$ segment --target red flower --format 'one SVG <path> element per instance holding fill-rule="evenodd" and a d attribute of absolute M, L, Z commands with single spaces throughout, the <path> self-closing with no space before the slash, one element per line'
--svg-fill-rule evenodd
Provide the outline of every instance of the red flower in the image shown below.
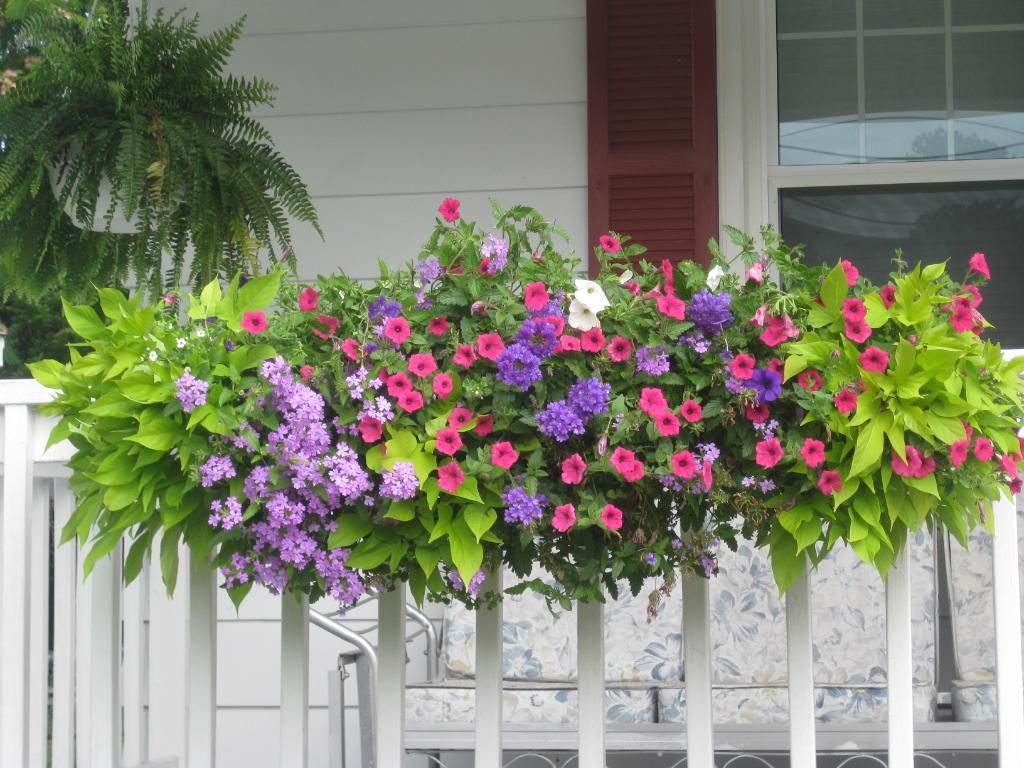
<path fill-rule="evenodd" d="M 502 441 L 492 445 L 491 450 L 491 463 L 506 470 L 510 469 L 519 457 L 519 453 L 515 449 L 511 443 L 507 441 Z"/>
<path fill-rule="evenodd" d="M 558 353 L 577 352 L 581 350 L 581 344 L 580 339 L 569 335 L 563 335 L 559 337 L 559 342 L 555 351 Z"/>
<path fill-rule="evenodd" d="M 895 303 L 895 296 L 896 290 L 895 286 L 891 284 L 888 284 L 880 290 L 879 294 L 884 306 L 888 308 L 892 307 Z"/>
<path fill-rule="evenodd" d="M 667 409 L 667 401 L 661 389 L 656 387 L 642 387 L 640 397 L 638 404 L 640 409 L 645 413 L 651 416 L 654 416 Z"/>
<path fill-rule="evenodd" d="M 613 362 L 623 362 L 629 359 L 632 355 L 633 344 L 630 340 L 621 336 L 616 336 L 609 342 L 608 349 L 608 355 Z"/>
<path fill-rule="evenodd" d="M 505 346 L 499 333 L 487 333 L 478 337 L 477 342 L 477 349 L 481 357 L 493 361 L 504 351 Z"/>
<path fill-rule="evenodd" d="M 863 320 L 866 316 L 867 310 L 863 300 L 860 298 L 853 297 L 844 300 L 842 306 L 842 316 L 848 321 L 856 321 Z"/>
<path fill-rule="evenodd" d="M 398 373 L 391 376 L 386 379 L 388 394 L 393 397 L 398 397 L 404 393 L 412 390 L 412 384 L 409 378 L 403 373 Z"/>
<path fill-rule="evenodd" d="M 357 361 L 359 358 L 360 346 L 358 341 L 353 338 L 346 338 L 341 345 L 341 351 L 352 361 Z"/>
<path fill-rule="evenodd" d="M 594 353 L 598 352 L 605 346 L 605 338 L 600 328 L 594 328 L 581 333 L 581 347 L 583 351 Z"/>
<path fill-rule="evenodd" d="M 609 503 L 603 509 L 600 517 L 602 521 L 609 530 L 616 531 L 622 528 L 623 522 L 623 513 L 621 509 Z"/>
<path fill-rule="evenodd" d="M 450 197 L 446 197 L 438 207 L 438 211 L 447 223 L 453 222 L 460 218 L 459 208 L 460 206 L 460 201 Z"/>
<path fill-rule="evenodd" d="M 603 235 L 599 237 L 599 242 L 602 249 L 612 254 L 618 254 L 621 249 L 621 242 L 616 238 L 609 235 Z"/>
<path fill-rule="evenodd" d="M 268 322 L 263 312 L 256 311 L 254 312 L 245 312 L 241 324 L 241 328 L 252 334 L 261 334 L 268 326 Z"/>
<path fill-rule="evenodd" d="M 841 490 L 842 486 L 840 474 L 837 470 L 824 470 L 821 474 L 817 485 L 823 494 L 830 495 Z"/>
<path fill-rule="evenodd" d="M 564 460 L 561 465 L 561 478 L 564 483 L 572 485 L 576 485 L 582 483 L 587 464 L 577 452 Z"/>
<path fill-rule="evenodd" d="M 800 451 L 801 455 L 808 467 L 815 468 L 824 463 L 825 459 L 825 446 L 823 442 L 819 440 L 807 437 Z"/>
<path fill-rule="evenodd" d="M 994 453 L 992 442 L 985 438 L 980 437 L 975 440 L 973 451 L 975 456 L 979 461 L 986 462 L 990 460 Z"/>
<path fill-rule="evenodd" d="M 453 389 L 453 383 L 451 377 L 445 373 L 437 373 L 432 382 L 432 391 L 438 398 L 445 399 L 450 395 Z"/>
<path fill-rule="evenodd" d="M 986 260 L 985 253 L 977 252 L 972 255 L 969 261 L 969 270 L 981 275 L 987 279 L 991 280 L 991 275 Z"/>
<path fill-rule="evenodd" d="M 484 437 L 490 434 L 493 430 L 493 415 L 489 414 L 485 414 L 481 415 L 478 415 L 476 425 L 473 429 L 474 434 Z"/>
<path fill-rule="evenodd" d="M 657 309 L 664 315 L 677 320 L 685 320 L 686 316 L 686 305 L 684 301 L 673 295 L 661 295 L 657 300 Z"/>
<path fill-rule="evenodd" d="M 427 353 L 419 353 L 412 355 L 409 359 L 409 371 L 419 378 L 424 378 L 433 372 L 437 370 L 437 363 L 431 354 Z"/>
<path fill-rule="evenodd" d="M 745 415 L 752 423 L 759 424 L 763 423 L 768 420 L 770 413 L 769 406 L 765 403 L 758 403 L 760 404 L 747 406 Z"/>
<path fill-rule="evenodd" d="M 770 468 L 775 466 L 783 458 L 784 454 L 781 444 L 777 438 L 773 437 L 759 442 L 755 445 L 756 463 L 760 466 L 766 468 Z"/>
<path fill-rule="evenodd" d="M 843 259 L 840 264 L 844 273 L 849 287 L 853 287 L 856 283 L 859 277 L 859 271 L 849 260 Z"/>
<path fill-rule="evenodd" d="M 873 345 L 863 352 L 859 357 L 860 366 L 866 371 L 885 372 L 889 362 L 889 356 L 887 352 Z"/>
<path fill-rule="evenodd" d="M 311 312 L 317 309 L 319 293 L 311 286 L 305 289 L 299 296 L 299 307 L 302 312 Z"/>
<path fill-rule="evenodd" d="M 856 410 L 857 404 L 857 396 L 856 392 L 846 387 L 838 393 L 834 398 L 834 402 L 839 413 L 843 414 L 850 413 Z"/>
<path fill-rule="evenodd" d="M 464 480 L 465 476 L 459 464 L 454 461 L 440 467 L 438 471 L 439 478 L 438 483 L 441 489 L 453 494 L 458 491 Z"/>
<path fill-rule="evenodd" d="M 702 405 L 691 399 L 684 401 L 679 410 L 683 418 L 689 423 L 695 423 L 699 421 L 703 418 L 703 414 Z"/>
<path fill-rule="evenodd" d="M 457 451 L 463 447 L 462 439 L 457 430 L 448 427 L 438 430 L 435 439 L 435 450 L 440 453 L 450 456 L 454 455 Z"/>
<path fill-rule="evenodd" d="M 469 368 L 476 360 L 476 354 L 472 346 L 467 344 L 459 344 L 453 358 L 454 363 L 464 368 Z"/>
<path fill-rule="evenodd" d="M 872 334 L 872 330 L 868 324 L 863 320 L 846 320 L 844 326 L 844 334 L 851 340 L 857 343 L 862 343 L 868 339 Z"/>
<path fill-rule="evenodd" d="M 448 326 L 448 321 L 443 317 L 432 317 L 428 323 L 428 332 L 436 336 L 442 336 L 447 332 Z"/>
<path fill-rule="evenodd" d="M 549 303 L 550 299 L 546 285 L 542 282 L 535 282 L 526 285 L 524 291 L 524 302 L 526 307 L 531 310 L 536 311 L 543 309 Z"/>
<path fill-rule="evenodd" d="M 676 416 L 668 409 L 654 416 L 654 421 L 661 437 L 671 437 L 679 434 L 680 430 L 680 423 Z"/>
<path fill-rule="evenodd" d="M 797 380 L 798 385 L 809 391 L 816 391 L 821 389 L 823 382 L 822 375 L 816 370 L 810 369 L 802 372 L 798 375 Z"/>
<path fill-rule="evenodd" d="M 380 421 L 369 416 L 365 416 L 359 421 L 358 428 L 361 436 L 364 441 L 368 443 L 372 443 L 381 439 L 383 432 L 383 425 Z"/>
<path fill-rule="evenodd" d="M 398 398 L 398 404 L 401 409 L 409 413 L 413 413 L 423 407 L 424 403 L 422 395 L 418 391 L 413 390 L 402 393 Z"/>
<path fill-rule="evenodd" d="M 304 381 L 310 381 L 313 375 L 314 371 L 313 365 L 302 365 L 299 372 L 301 377 Z"/>
<path fill-rule="evenodd" d="M 400 345 L 406 341 L 412 333 L 408 322 L 405 318 L 399 317 L 393 317 L 386 320 L 384 330 L 384 335 L 396 345 Z"/>
<path fill-rule="evenodd" d="M 552 522 L 552 527 L 563 534 L 573 527 L 577 519 L 574 505 L 570 503 L 556 506 Z"/>
<path fill-rule="evenodd" d="M 463 405 L 458 405 L 449 415 L 447 421 L 448 425 L 453 428 L 459 429 L 469 423 L 474 417 L 473 411 Z"/>
<path fill-rule="evenodd" d="M 950 324 L 959 334 L 973 329 L 974 325 L 974 311 L 969 307 L 962 306 L 957 306 L 950 317 Z"/>
<path fill-rule="evenodd" d="M 745 353 L 740 353 L 729 364 L 730 371 L 733 377 L 739 380 L 748 380 L 752 377 L 756 364 L 755 358 Z"/>
<path fill-rule="evenodd" d="M 697 465 L 692 453 L 686 449 L 673 455 L 671 459 L 673 471 L 676 475 L 686 479 L 691 479 L 697 474 Z"/>
<path fill-rule="evenodd" d="M 966 438 L 954 442 L 950 447 L 949 455 L 951 465 L 956 468 L 960 467 L 967 459 L 970 445 L 970 439 Z"/>

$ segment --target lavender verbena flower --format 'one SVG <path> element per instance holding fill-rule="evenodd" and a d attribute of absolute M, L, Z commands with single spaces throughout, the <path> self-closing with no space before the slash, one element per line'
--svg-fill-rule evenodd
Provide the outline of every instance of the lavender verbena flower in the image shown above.
<path fill-rule="evenodd" d="M 423 310 L 430 309 L 433 305 L 433 301 L 424 291 L 420 290 L 415 293 L 416 300 L 414 305 L 414 309 Z"/>
<path fill-rule="evenodd" d="M 228 496 L 223 502 L 215 500 L 209 505 L 213 514 L 209 515 L 208 524 L 212 527 L 220 527 L 225 530 L 229 530 L 242 523 L 243 518 L 241 504 L 235 496 Z"/>
<path fill-rule="evenodd" d="M 713 441 L 708 443 L 698 443 L 697 447 L 705 459 L 713 463 L 719 458 L 720 454 L 718 446 Z"/>
<path fill-rule="evenodd" d="M 683 545 L 682 540 L 678 538 L 674 538 L 671 542 L 671 546 L 673 550 L 678 551 L 682 549 Z"/>
<path fill-rule="evenodd" d="M 270 473 L 269 467 L 263 466 L 256 466 L 250 472 L 244 483 L 243 488 L 246 497 L 251 501 L 259 501 L 267 496 Z"/>
<path fill-rule="evenodd" d="M 762 493 L 766 494 L 770 493 L 775 490 L 776 486 L 773 480 L 769 479 L 761 480 L 760 487 Z"/>
<path fill-rule="evenodd" d="M 465 584 L 462 579 L 457 570 L 454 569 L 445 574 L 454 589 L 458 591 L 465 591 Z"/>
<path fill-rule="evenodd" d="M 754 487 L 757 481 L 753 476 L 746 476 L 742 478 L 741 483 L 744 488 L 749 488 Z"/>
<path fill-rule="evenodd" d="M 486 577 L 486 575 L 483 569 L 478 569 L 470 581 L 468 586 L 468 590 L 471 595 L 475 597 L 479 592 Z"/>
<path fill-rule="evenodd" d="M 691 321 L 707 335 L 715 336 L 720 334 L 733 323 L 734 318 L 730 310 L 731 296 L 728 292 L 724 292 L 716 294 L 706 288 L 693 295 L 687 309 L 687 318 Z"/>
<path fill-rule="evenodd" d="M 730 376 L 725 381 L 725 387 L 727 391 L 734 395 L 741 396 L 748 390 L 746 383 L 743 381 Z"/>
<path fill-rule="evenodd" d="M 442 273 L 442 268 L 437 256 L 432 256 L 417 263 L 415 268 L 418 279 L 421 285 L 427 285 L 440 277 Z"/>
<path fill-rule="evenodd" d="M 379 489 L 380 495 L 386 498 L 394 500 L 404 500 L 413 498 L 419 490 L 419 482 L 412 463 L 405 461 L 397 461 L 392 470 L 383 470 Z"/>
<path fill-rule="evenodd" d="M 710 578 L 718 575 L 719 569 L 717 561 L 714 555 L 708 552 L 702 552 L 698 558 L 698 562 L 704 571 L 705 577 Z"/>
<path fill-rule="evenodd" d="M 748 383 L 748 387 L 755 391 L 758 403 L 771 402 L 778 398 L 782 390 L 782 378 L 780 374 L 773 370 L 766 368 L 759 368 L 754 370 L 752 377 Z"/>
<path fill-rule="evenodd" d="M 668 357 L 665 353 L 663 346 L 652 347 L 642 346 L 637 349 L 636 356 L 636 366 L 638 370 L 652 376 L 659 376 L 668 372 L 670 368 Z"/>
<path fill-rule="evenodd" d="M 345 378 L 346 385 L 348 389 L 351 399 L 362 399 L 364 391 L 364 384 L 368 375 L 368 370 L 361 366 L 354 372 Z"/>
<path fill-rule="evenodd" d="M 503 270 L 507 263 L 507 258 L 509 247 L 509 241 L 491 234 L 486 239 L 480 249 L 481 255 L 491 260 L 486 269 L 489 274 L 495 274 Z"/>
<path fill-rule="evenodd" d="M 497 379 L 523 392 L 527 391 L 533 383 L 542 378 L 539 359 L 530 346 L 517 342 L 506 347 L 497 358 Z"/>
<path fill-rule="evenodd" d="M 607 412 L 612 385 L 603 383 L 597 376 L 589 379 L 578 379 L 570 388 L 567 395 L 567 402 L 584 421 L 596 415 Z"/>
<path fill-rule="evenodd" d="M 394 417 L 394 411 L 390 400 L 383 396 L 377 396 L 376 398 L 364 400 L 363 407 L 359 412 L 358 417 L 360 419 L 367 416 L 383 423 L 391 422 Z"/>
<path fill-rule="evenodd" d="M 647 564 L 652 567 L 657 564 L 657 557 L 653 552 L 649 552 L 644 555 L 644 559 Z"/>
<path fill-rule="evenodd" d="M 585 426 L 578 411 L 564 400 L 550 402 L 536 417 L 539 429 L 541 433 L 554 438 L 558 442 L 566 442 L 573 435 L 584 435 Z"/>
<path fill-rule="evenodd" d="M 539 309 L 530 311 L 531 317 L 560 317 L 564 319 L 564 313 L 562 308 L 564 297 L 564 293 L 558 292 L 562 294 L 560 299 L 556 293 L 556 298 L 550 301 Z"/>
<path fill-rule="evenodd" d="M 202 487 L 211 487 L 216 483 L 225 479 L 235 478 L 236 472 L 230 457 L 225 455 L 214 455 L 209 457 L 205 463 L 199 469 Z"/>
<path fill-rule="evenodd" d="M 388 318 L 393 317 L 398 317 L 401 313 L 401 306 L 399 302 L 391 300 L 390 301 L 386 295 L 382 294 L 368 306 L 367 311 L 371 320 L 375 323 L 381 323 Z"/>
<path fill-rule="evenodd" d="M 662 486 L 668 490 L 679 492 L 683 490 L 684 486 L 681 480 L 674 475 L 669 474 L 667 475 L 659 475 L 658 479 Z"/>
<path fill-rule="evenodd" d="M 324 579 L 325 591 L 333 598 L 343 605 L 351 605 L 363 595 L 366 588 L 356 572 L 346 567 L 345 564 L 350 553 L 349 549 L 334 549 L 327 551 L 318 551 L 315 556 L 315 568 Z"/>
<path fill-rule="evenodd" d="M 233 553 L 229 564 L 221 567 L 221 572 L 225 579 L 225 587 L 230 588 L 250 582 L 250 559 L 241 553 Z"/>
<path fill-rule="evenodd" d="M 504 514 L 504 520 L 508 523 L 516 522 L 527 525 L 543 516 L 543 509 L 547 502 L 546 498 L 543 494 L 530 495 L 525 489 L 511 485 L 503 493 L 502 500 L 506 507 Z"/>
<path fill-rule="evenodd" d="M 553 354 L 558 344 L 557 336 L 554 326 L 540 318 L 530 318 L 525 321 L 516 334 L 516 341 L 528 346 L 538 358 L 544 359 Z"/>
<path fill-rule="evenodd" d="M 343 499 L 349 503 L 354 503 L 364 494 L 371 490 L 373 485 L 367 473 L 360 464 L 356 453 L 347 445 L 341 443 L 336 446 L 336 453 L 323 460 L 324 467 L 327 472 L 327 481 L 325 485 L 329 498 L 338 498 Z"/>
<path fill-rule="evenodd" d="M 190 413 L 200 406 L 205 405 L 209 386 L 208 382 L 195 377 L 187 369 L 176 381 L 176 395 L 184 412 Z"/>

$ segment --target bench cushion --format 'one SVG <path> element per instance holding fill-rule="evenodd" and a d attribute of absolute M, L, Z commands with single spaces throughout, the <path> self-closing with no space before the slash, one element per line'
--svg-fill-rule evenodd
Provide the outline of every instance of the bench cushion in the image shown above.
<path fill-rule="evenodd" d="M 503 720 L 508 723 L 541 723 L 576 724 L 578 720 L 578 698 L 576 690 L 560 689 L 537 690 L 504 690 L 503 695 Z M 475 691 L 471 688 L 427 688 L 411 686 L 406 690 L 406 718 L 410 723 L 472 723 L 474 719 Z M 606 722 L 630 725 L 655 722 L 655 696 L 652 690 L 606 690 Z"/>

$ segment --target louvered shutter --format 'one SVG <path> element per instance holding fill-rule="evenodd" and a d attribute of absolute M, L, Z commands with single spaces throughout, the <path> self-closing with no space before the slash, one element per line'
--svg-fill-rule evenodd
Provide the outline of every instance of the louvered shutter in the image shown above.
<path fill-rule="evenodd" d="M 717 234 L 717 188 L 714 0 L 587 0 L 589 229 L 591 247 L 608 229 L 627 234 L 650 249 L 646 256 L 650 261 L 691 259 L 707 263 L 706 241 Z"/>

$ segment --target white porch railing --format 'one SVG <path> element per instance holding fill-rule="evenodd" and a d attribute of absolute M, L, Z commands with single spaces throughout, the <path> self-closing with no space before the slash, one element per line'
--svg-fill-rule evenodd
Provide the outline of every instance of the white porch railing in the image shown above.
<path fill-rule="evenodd" d="M 72 451 L 66 443 L 44 450 L 52 423 L 34 411 L 51 393 L 30 381 L 0 382 L 0 466 L 3 476 L 3 505 L 0 509 L 0 768 L 53 765 L 58 768 L 100 768 L 147 765 L 210 768 L 215 765 L 216 683 L 216 578 L 201 561 L 186 566 L 174 602 L 164 599 L 162 586 L 142 579 L 126 589 L 121 586 L 120 557 L 116 554 L 98 564 L 89 580 L 81 581 L 76 546 L 56 547 L 52 572 L 54 609 L 52 683 L 49 672 L 50 547 L 74 508 L 64 464 Z M 1000 502 L 995 509 L 994 573 L 1000 766 L 1007 768 L 1024 766 L 1024 687 L 1022 672 L 1016 512 L 1013 502 Z M 379 601 L 379 664 L 374 704 L 377 767 L 400 768 L 405 754 L 405 589 L 385 594 Z M 711 657 L 708 582 L 694 579 L 683 584 L 687 717 L 685 743 L 690 768 L 708 768 L 714 764 L 715 735 L 711 711 Z M 914 746 L 909 572 L 904 557 L 896 564 L 887 586 L 887 638 L 889 703 L 888 746 L 890 768 L 912 768 Z M 280 738 L 282 768 L 304 768 L 308 763 L 308 605 L 290 599 L 283 600 Z M 814 768 L 816 756 L 809 589 L 804 577 L 787 594 L 790 722 L 788 740 L 793 768 Z M 579 702 L 578 752 L 580 768 L 603 768 L 605 761 L 603 616 L 600 605 L 578 610 Z M 497 768 L 501 765 L 501 608 L 477 614 L 477 703 L 474 742 L 477 767 Z"/>

